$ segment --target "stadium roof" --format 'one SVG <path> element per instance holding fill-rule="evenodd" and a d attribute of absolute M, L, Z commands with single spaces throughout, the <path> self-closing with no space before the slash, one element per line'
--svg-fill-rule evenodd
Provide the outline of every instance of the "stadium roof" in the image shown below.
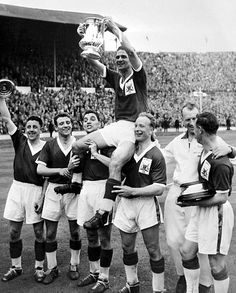
<path fill-rule="evenodd" d="M 102 16 L 98 14 L 84 13 L 73 12 L 63 11 L 49 10 L 33 8 L 29 8 L 17 6 L 10 5 L 0 4 L 0 18 L 1 16 L 5 17 L 27 19 L 31 20 L 44 21 L 57 23 L 68 24 L 72 24 L 77 25 L 82 22 L 88 17 L 102 17 Z M 118 25 L 123 32 L 127 28 L 119 24 Z"/>

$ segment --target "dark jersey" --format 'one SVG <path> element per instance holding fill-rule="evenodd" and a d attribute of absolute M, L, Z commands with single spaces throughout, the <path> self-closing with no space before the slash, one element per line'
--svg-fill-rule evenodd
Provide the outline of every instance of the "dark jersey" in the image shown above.
<path fill-rule="evenodd" d="M 62 151 L 59 145 L 57 139 L 59 138 L 54 138 L 53 140 L 47 141 L 40 154 L 38 161 L 39 164 L 40 162 L 44 164 L 49 168 L 67 168 L 68 165 L 70 160 L 71 154 L 71 147 L 68 149 L 66 154 Z M 48 181 L 52 183 L 65 184 L 70 182 L 70 179 L 66 177 L 58 175 L 54 175 L 56 176 L 50 176 Z"/>
<path fill-rule="evenodd" d="M 156 183 L 166 185 L 166 166 L 164 158 L 161 152 L 157 147 L 152 145 L 148 147 L 145 153 L 138 156 L 135 154 L 128 164 L 126 164 L 122 170 L 126 177 L 124 184 L 133 187 L 144 187 Z"/>
<path fill-rule="evenodd" d="M 14 174 L 14 179 L 21 182 L 26 183 L 34 184 L 38 186 L 42 186 L 43 184 L 43 177 L 37 174 L 37 165 L 36 161 L 39 155 L 40 151 L 34 154 L 32 154 L 29 146 L 27 137 L 19 130 L 16 130 L 16 131 L 11 137 L 13 143 L 14 151 L 15 149 L 15 154 L 13 166 Z"/>
<path fill-rule="evenodd" d="M 121 120 L 126 120 L 134 122 L 140 113 L 147 111 L 148 106 L 147 105 L 147 85 L 146 74 L 142 66 L 141 71 L 133 71 L 133 74 L 128 77 L 124 84 L 123 88 L 120 87 L 121 76 L 118 72 L 111 70 L 107 68 L 106 80 L 111 86 L 114 90 L 116 95 L 115 100 L 115 117 L 116 121 Z"/>
<path fill-rule="evenodd" d="M 234 173 L 234 169 L 231 163 L 228 158 L 229 157 L 221 157 L 217 159 L 213 159 L 212 154 L 209 154 L 201 163 L 201 159 L 199 162 L 198 169 L 200 182 L 202 182 L 204 186 L 204 188 L 209 190 L 210 193 L 214 195 L 217 191 L 224 191 L 229 190 L 229 196 L 231 192 L 232 180 L 232 178 Z"/>
<path fill-rule="evenodd" d="M 85 180 L 91 181 L 102 180 L 106 180 L 109 176 L 109 168 L 92 156 L 90 151 L 85 151 L 84 156 L 81 160 L 79 171 L 82 172 L 82 179 Z M 111 157 L 111 155 L 115 148 L 111 147 L 110 147 L 105 148 L 100 150 L 100 154 L 101 154 L 107 157 Z"/>

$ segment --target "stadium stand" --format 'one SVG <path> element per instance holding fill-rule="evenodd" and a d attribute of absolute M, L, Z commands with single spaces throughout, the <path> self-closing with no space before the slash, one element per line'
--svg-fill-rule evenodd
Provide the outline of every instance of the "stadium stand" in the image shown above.
<path fill-rule="evenodd" d="M 92 14 L 54 11 L 26 8 L 0 4 L 0 34 L 1 38 L 0 47 L 0 78 L 10 78 L 17 86 L 30 87 L 31 92 L 27 93 L 16 91 L 15 96 L 9 99 L 8 102 L 13 119 L 18 126 L 23 127 L 26 115 L 39 114 L 44 119 L 44 131 L 48 130 L 49 123 L 53 115 L 59 111 L 68 111 L 73 117 L 75 130 L 81 130 L 80 120 L 85 110 L 91 108 L 99 112 L 103 124 L 113 121 L 114 115 L 112 106 L 114 97 L 112 92 L 99 76 L 88 65 L 85 59 L 80 57 L 81 50 L 78 45 L 79 38 L 76 32 L 77 24 Z M 170 126 L 174 126 L 174 120 L 182 118 L 176 116 L 186 99 L 194 99 L 199 102 L 197 98 L 193 96 L 193 92 L 201 90 L 206 94 L 202 102 L 203 110 L 209 110 L 216 114 L 222 125 L 225 125 L 226 117 L 231 117 L 231 125 L 235 125 L 236 99 L 236 83 L 235 79 L 236 71 L 236 52 L 181 53 L 167 53 L 163 52 L 157 53 L 143 52 L 139 54 L 145 67 L 148 77 L 149 103 L 150 109 L 157 119 L 158 126 L 162 126 L 164 118 L 168 119 Z M 115 64 L 111 62 L 113 52 L 106 52 L 102 57 L 102 61 L 111 68 L 115 68 Z M 95 88 L 95 93 L 88 93 L 82 88 L 91 88 Z M 0 120 L 0 133 L 5 133 L 5 127 Z M 55 87 L 56 91 L 51 90 Z M 121 26 L 123 30 L 127 29 Z"/>

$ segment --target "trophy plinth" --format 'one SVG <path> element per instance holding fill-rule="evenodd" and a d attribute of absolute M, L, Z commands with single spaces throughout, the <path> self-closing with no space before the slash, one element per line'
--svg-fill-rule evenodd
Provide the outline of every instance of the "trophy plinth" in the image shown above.
<path fill-rule="evenodd" d="M 83 51 L 81 54 L 82 57 L 87 58 L 98 60 L 102 56 L 100 56 L 104 42 L 104 24 L 102 19 L 100 18 L 90 17 L 85 20 L 85 32 L 84 37 L 80 40 L 79 45 L 82 49 Z"/>
<path fill-rule="evenodd" d="M 10 97 L 13 92 L 15 88 L 15 87 L 14 83 L 10 80 L 6 79 L 0 79 L 0 98 L 5 98 L 5 99 L 9 97 Z"/>

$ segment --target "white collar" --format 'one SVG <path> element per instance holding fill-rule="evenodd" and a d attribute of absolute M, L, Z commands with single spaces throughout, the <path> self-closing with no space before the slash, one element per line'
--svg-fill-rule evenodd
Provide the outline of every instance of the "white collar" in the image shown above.
<path fill-rule="evenodd" d="M 138 156 L 135 152 L 134 157 L 134 158 L 136 162 L 137 163 L 147 152 L 155 146 L 156 146 L 155 142 L 153 142 L 139 155 Z"/>
<path fill-rule="evenodd" d="M 27 141 L 28 145 L 30 149 L 32 156 L 33 156 L 40 151 L 41 151 L 41 150 L 46 142 L 47 141 L 40 140 L 38 141 L 40 142 L 35 145 L 32 145 L 29 141 L 28 139 Z"/>
<path fill-rule="evenodd" d="M 65 149 L 62 144 L 59 138 L 59 135 L 57 138 L 57 142 L 59 147 L 66 157 L 71 150 L 72 149 L 72 145 L 75 141 L 76 140 L 74 136 L 71 137 L 71 140 L 68 148 Z"/>
<path fill-rule="evenodd" d="M 202 152 L 201 156 L 201 160 L 200 158 L 202 164 L 203 162 L 212 152 L 211 150 L 206 153 Z"/>
<path fill-rule="evenodd" d="M 121 89 L 123 89 L 125 84 L 127 81 L 128 80 L 132 77 L 133 73 L 133 69 L 131 73 L 122 83 L 122 78 L 120 78 L 120 80 L 119 84 Z"/>

